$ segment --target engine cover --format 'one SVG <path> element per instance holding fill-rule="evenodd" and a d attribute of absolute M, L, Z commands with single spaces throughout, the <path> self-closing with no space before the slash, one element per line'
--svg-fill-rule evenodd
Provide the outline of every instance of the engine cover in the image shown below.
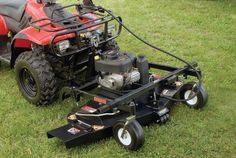
<path fill-rule="evenodd" d="M 100 59 L 95 61 L 95 70 L 98 72 L 106 72 L 118 74 L 128 72 L 132 69 L 134 60 L 135 58 L 132 54 L 122 53 L 119 52 L 115 50 L 110 50 L 112 51 L 103 52 Z"/>

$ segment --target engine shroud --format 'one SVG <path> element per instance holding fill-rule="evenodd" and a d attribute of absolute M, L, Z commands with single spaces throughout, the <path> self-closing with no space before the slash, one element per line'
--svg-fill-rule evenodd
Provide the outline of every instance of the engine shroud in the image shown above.
<path fill-rule="evenodd" d="M 118 74 L 128 72 L 132 69 L 135 58 L 132 54 L 124 53 L 120 53 L 120 52 L 115 50 L 111 50 L 111 51 L 104 52 L 99 60 L 95 61 L 95 70 L 98 72 L 105 72 L 114 73 Z"/>
<path fill-rule="evenodd" d="M 95 70 L 99 72 L 100 72 L 100 76 L 98 79 L 98 83 L 103 86 L 112 89 L 118 90 L 124 87 L 140 80 L 140 74 L 138 70 L 132 65 L 134 65 L 135 57 L 131 54 L 124 53 L 120 53 L 120 52 L 115 50 L 111 50 L 103 53 L 100 59 L 95 61 Z"/>
<path fill-rule="evenodd" d="M 111 89 L 118 90 L 125 86 L 132 84 L 135 82 L 138 82 L 140 79 L 140 73 L 136 70 L 134 70 L 129 73 L 121 74 L 116 74 L 114 73 L 109 75 L 105 75 L 103 78 L 99 77 L 99 84 L 103 86 Z"/>

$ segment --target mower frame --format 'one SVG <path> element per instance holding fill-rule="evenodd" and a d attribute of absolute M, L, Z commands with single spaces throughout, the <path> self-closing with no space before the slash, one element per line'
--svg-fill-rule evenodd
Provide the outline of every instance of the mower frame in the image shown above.
<path fill-rule="evenodd" d="M 126 122 L 129 118 L 133 118 L 133 120 L 137 120 L 141 125 L 147 125 L 155 122 L 164 123 L 168 120 L 169 116 L 170 109 L 173 102 L 159 95 L 157 100 L 150 101 L 148 104 L 132 104 L 135 102 L 134 100 L 146 94 L 149 94 L 149 98 L 153 98 L 152 91 L 156 92 L 156 87 L 160 91 L 166 90 L 170 92 L 168 97 L 174 98 L 178 98 L 178 94 L 181 89 L 181 86 L 172 86 L 177 80 L 178 82 L 178 77 L 182 75 L 187 78 L 187 76 L 192 76 L 196 77 L 197 73 L 194 71 L 188 66 L 181 68 L 174 67 L 153 63 L 149 63 L 149 67 L 153 69 L 160 70 L 169 71 L 170 73 L 151 82 L 145 85 L 141 85 L 140 87 L 129 92 L 117 98 L 111 99 L 112 98 L 108 92 L 106 97 L 97 95 L 84 90 L 85 89 L 97 83 L 95 82 L 91 82 L 81 87 L 74 87 L 68 90 L 73 92 L 73 94 L 78 93 L 87 95 L 95 98 L 84 105 L 86 106 L 88 105 L 96 109 L 97 113 L 97 117 L 95 116 L 91 117 L 87 114 L 79 113 L 77 117 L 77 112 L 73 113 L 76 115 L 76 120 L 69 121 L 67 125 L 54 129 L 48 132 L 47 133 L 48 138 L 56 137 L 63 141 L 66 147 L 69 148 L 99 140 L 103 138 L 112 136 L 113 132 L 112 129 L 115 124 L 120 121 Z M 83 125 L 88 127 L 82 131 L 81 129 L 79 133 L 73 134 L 67 131 L 74 128 L 84 129 L 80 127 Z M 95 125 L 96 126 L 101 126 L 104 128 L 97 130 L 95 130 L 91 127 Z M 197 67 L 197 63 L 192 63 L 192 67 Z M 201 70 L 198 70 L 198 73 L 201 74 Z M 67 116 L 73 115 L 72 113 Z M 161 85 L 165 85 L 164 87 Z"/>

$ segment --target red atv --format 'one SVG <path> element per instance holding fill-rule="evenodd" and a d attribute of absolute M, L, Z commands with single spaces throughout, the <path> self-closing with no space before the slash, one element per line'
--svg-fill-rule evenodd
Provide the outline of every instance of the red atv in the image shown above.
<path fill-rule="evenodd" d="M 113 39 L 118 35 L 120 31 L 116 32 L 118 34 L 113 34 L 115 30 L 113 26 L 106 28 L 105 36 L 103 29 L 97 29 L 102 27 L 99 20 L 104 17 L 99 17 L 91 11 L 87 9 L 82 9 L 82 6 L 76 4 L 64 7 L 56 3 L 55 0 L 16 0 L 12 1 L 0 0 L 0 61 L 8 63 L 11 68 L 15 68 L 17 82 L 20 90 L 25 98 L 30 102 L 37 105 L 45 105 L 51 103 L 60 87 L 70 84 L 76 84 L 80 85 L 85 82 L 92 80 L 96 76 L 92 66 L 88 67 L 91 63 L 94 56 L 94 50 L 101 50 L 117 48 L 116 44 Z M 67 12 L 64 8 L 70 8 L 74 7 L 74 14 Z M 104 22 L 107 24 L 112 18 L 106 18 Z M 82 73 L 86 73 L 84 78 L 80 76 Z M 90 2 L 83 1 L 85 4 Z"/>

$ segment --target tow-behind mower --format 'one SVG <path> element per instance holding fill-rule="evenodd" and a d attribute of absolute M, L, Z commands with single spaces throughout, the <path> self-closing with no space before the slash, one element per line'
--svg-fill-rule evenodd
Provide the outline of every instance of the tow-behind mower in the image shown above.
<path fill-rule="evenodd" d="M 177 102 L 182 102 L 193 108 L 197 109 L 201 108 L 206 104 L 207 98 L 207 93 L 203 87 L 201 80 L 201 72 L 197 67 L 197 63 L 189 63 L 182 59 L 147 42 L 138 36 L 122 23 L 121 17 L 114 15 L 111 11 L 99 6 L 95 6 L 91 0 L 86 0 L 81 4 L 74 4 L 63 7 L 54 0 L 18 0 L 10 1 L 0 0 L 0 61 L 8 63 L 11 68 L 15 68 L 16 78 L 19 88 L 22 94 L 29 102 L 39 106 L 49 104 L 58 96 L 63 99 L 70 97 L 74 97 L 78 102 L 82 95 L 89 96 L 90 100 L 78 110 L 67 115 L 68 124 L 47 132 L 48 138 L 57 137 L 63 141 L 68 148 L 83 144 L 113 135 L 117 142 L 126 148 L 132 150 L 136 150 L 144 144 L 144 135 L 141 125 L 146 125 L 152 123 L 164 123 L 169 119 L 170 109 L 173 104 Z M 145 55 L 136 56 L 131 53 L 121 51 L 115 40 L 121 33 L 122 28 L 124 28 L 137 38 L 147 45 L 161 52 L 176 58 L 186 64 L 180 68 L 149 62 Z M 150 71 L 161 70 L 168 72 L 166 75 L 160 76 Z M 67 9 L 74 9 L 74 13 L 67 12 Z M 200 82 L 190 81 L 193 78 L 197 78 Z"/>

